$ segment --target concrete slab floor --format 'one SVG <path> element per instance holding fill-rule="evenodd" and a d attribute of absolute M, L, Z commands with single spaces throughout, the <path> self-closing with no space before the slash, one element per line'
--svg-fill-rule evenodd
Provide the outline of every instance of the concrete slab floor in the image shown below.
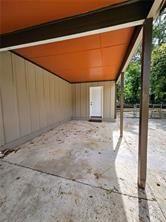
<path fill-rule="evenodd" d="M 13 152 L 0 160 L 0 222 L 12 221 L 23 222 L 53 221 L 66 222 L 79 221 L 83 222 L 100 221 L 104 222 L 111 221 L 125 222 L 130 221 L 166 221 L 166 133 L 166 120 L 150 120 L 149 127 L 148 170 L 148 174 L 146 191 L 138 190 L 137 185 L 138 130 L 138 119 L 129 118 L 125 118 L 125 130 L 123 140 L 119 139 L 119 125 L 118 120 L 114 123 L 96 123 L 84 121 L 70 121 L 42 135 L 27 143 L 20 146 L 17 152 Z"/>

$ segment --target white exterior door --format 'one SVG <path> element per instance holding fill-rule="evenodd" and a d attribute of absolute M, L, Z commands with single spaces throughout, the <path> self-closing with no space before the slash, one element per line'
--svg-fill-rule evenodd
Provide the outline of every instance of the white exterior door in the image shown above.
<path fill-rule="evenodd" d="M 103 106 L 102 108 L 103 87 L 102 86 L 98 86 L 96 87 L 90 87 L 90 116 L 93 117 L 91 116 L 97 117 L 101 116 L 102 118 L 102 110 Z"/>

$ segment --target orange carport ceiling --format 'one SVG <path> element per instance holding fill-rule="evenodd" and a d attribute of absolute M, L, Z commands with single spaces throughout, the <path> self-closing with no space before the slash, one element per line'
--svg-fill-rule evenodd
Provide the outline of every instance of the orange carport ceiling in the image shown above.
<path fill-rule="evenodd" d="M 110 32 L 84 37 L 53 43 L 15 50 L 16 53 L 35 63 L 70 82 L 81 82 L 107 80 L 115 80 L 128 46 L 133 32 L 133 28 L 128 28 Z M 112 5 L 118 4 L 127 1 L 125 0 L 47 0 L 0 0 L 0 34 L 7 33 L 41 24 L 76 15 Z"/>
<path fill-rule="evenodd" d="M 44 23 L 63 18 L 80 14 L 94 10 L 111 5 L 121 3 L 127 0 L 0 0 L 0 34 L 5 33 L 12 32 L 21 29 Z"/>
<path fill-rule="evenodd" d="M 126 51 L 133 32 L 133 28 L 127 28 L 114 31 L 75 39 L 67 40 L 60 42 L 52 43 L 15 50 L 19 54 L 63 78 L 71 82 L 86 82 L 90 81 L 111 80 L 115 80 L 118 72 Z"/>

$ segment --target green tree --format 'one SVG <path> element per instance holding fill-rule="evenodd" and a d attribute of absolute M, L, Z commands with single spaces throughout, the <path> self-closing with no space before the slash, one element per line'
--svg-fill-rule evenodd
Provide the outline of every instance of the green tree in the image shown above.
<path fill-rule="evenodd" d="M 153 43 L 152 58 L 151 69 L 150 90 L 150 102 L 153 103 L 166 103 L 166 27 L 166 10 L 161 13 L 161 14 L 156 20 L 154 23 L 153 28 Z M 137 52 L 133 57 L 125 73 L 125 89 L 124 91 L 125 103 L 139 103 L 140 95 L 140 85 L 141 63 L 141 47 L 140 45 Z"/>
<path fill-rule="evenodd" d="M 137 62 L 139 61 L 131 61 L 129 65 L 126 72 L 125 73 L 125 80 L 124 85 L 125 83 L 124 92 L 124 102 L 127 104 L 134 104 L 139 103 L 140 93 L 140 80 L 141 68 L 140 63 Z M 117 86 L 117 100 L 119 101 L 120 99 L 120 80 Z"/>
<path fill-rule="evenodd" d="M 166 103 L 166 44 L 162 44 L 162 45 L 155 48 L 154 49 L 152 53 L 152 59 L 151 76 L 151 102 L 156 103 Z"/>
<path fill-rule="evenodd" d="M 125 102 L 127 103 L 134 104 L 139 102 L 140 94 L 140 76 L 141 70 L 140 63 L 133 61 L 132 61 L 128 67 L 128 68 L 125 74 L 125 85 L 124 94 Z"/>
<path fill-rule="evenodd" d="M 160 46 L 164 43 L 166 43 L 166 10 L 165 10 L 163 11 L 162 11 L 160 15 L 158 17 L 154 22 L 153 27 L 153 43 L 154 47 L 156 46 Z"/>

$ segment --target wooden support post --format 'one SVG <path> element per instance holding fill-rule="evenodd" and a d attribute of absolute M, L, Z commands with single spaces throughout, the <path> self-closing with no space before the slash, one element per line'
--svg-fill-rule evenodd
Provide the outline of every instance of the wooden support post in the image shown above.
<path fill-rule="evenodd" d="M 145 189 L 146 181 L 147 161 L 147 150 L 148 130 L 148 124 L 149 104 L 149 81 L 150 71 L 151 55 L 152 35 L 152 31 L 153 19 L 149 18 L 145 20 L 143 27 L 143 31 L 142 52 L 142 58 L 141 79 L 141 94 L 140 109 L 139 130 L 139 143 L 138 164 L 138 186 L 143 189 Z"/>
<path fill-rule="evenodd" d="M 122 71 L 121 76 L 121 84 L 120 82 L 121 86 L 120 101 L 120 137 L 123 137 L 123 116 L 124 102 L 124 74 Z"/>

